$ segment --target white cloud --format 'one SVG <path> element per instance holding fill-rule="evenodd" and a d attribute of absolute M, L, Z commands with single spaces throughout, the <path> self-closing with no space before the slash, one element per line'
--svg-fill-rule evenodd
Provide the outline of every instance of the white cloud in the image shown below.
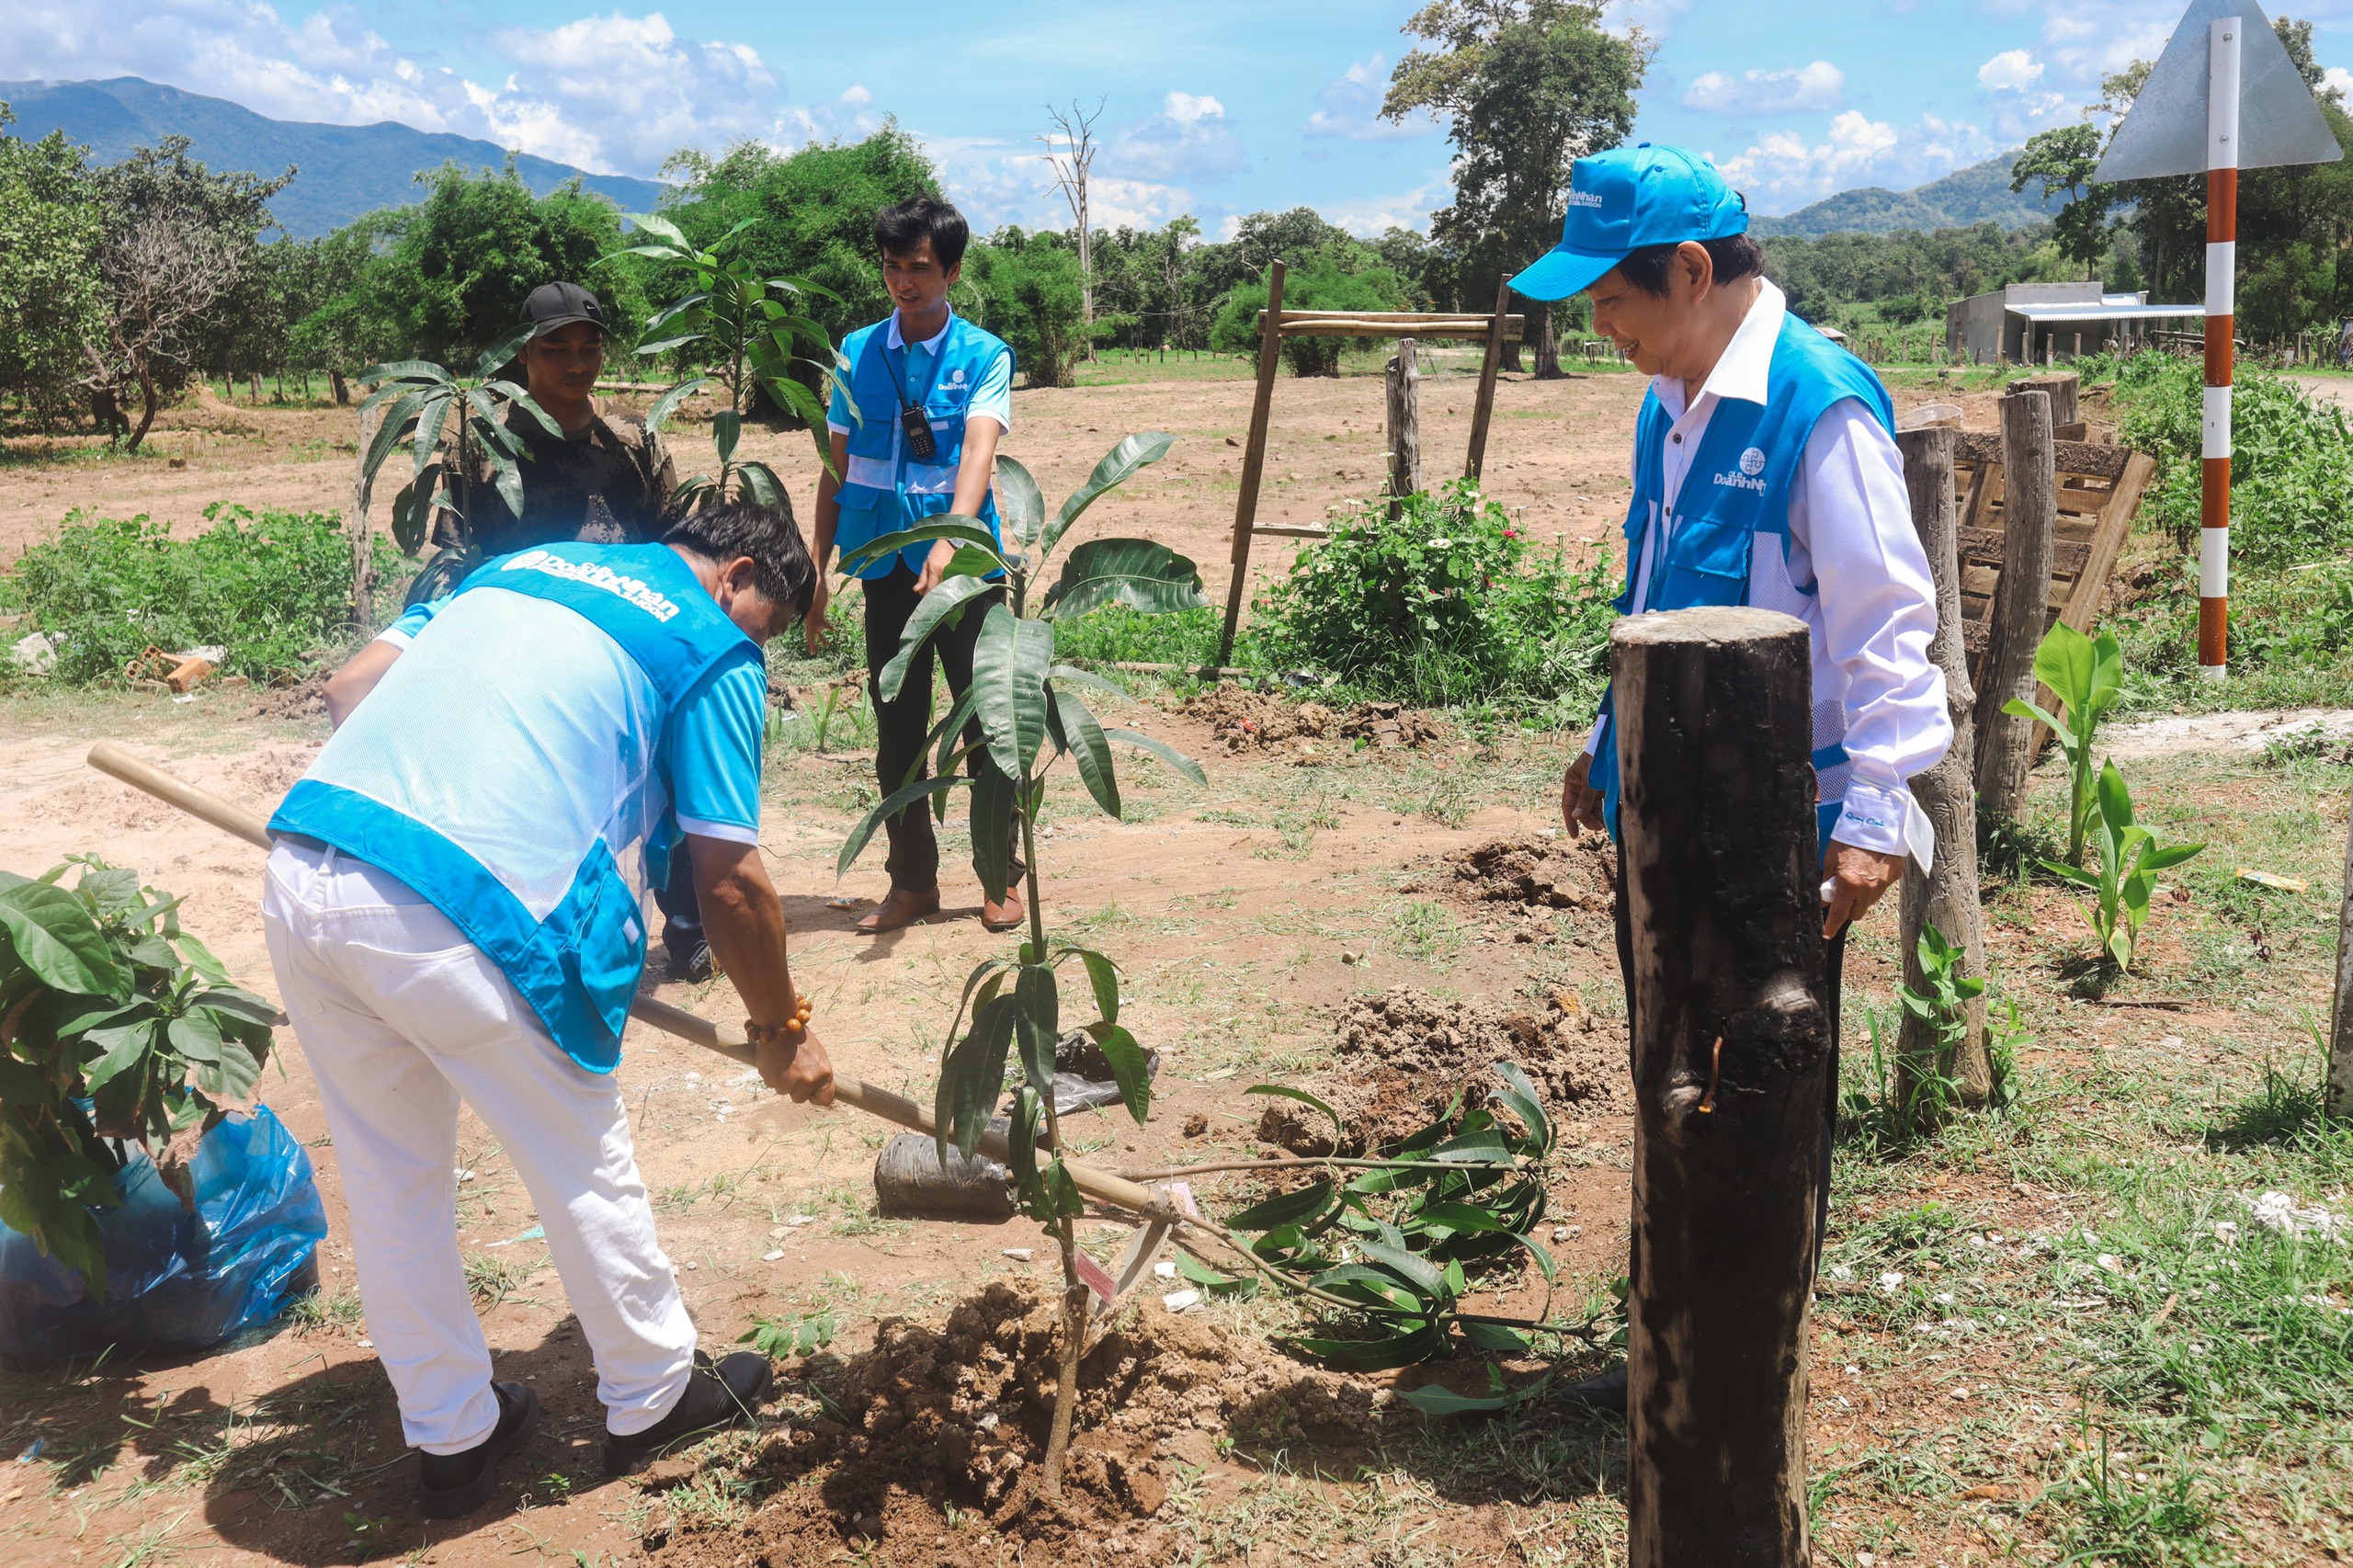
<path fill-rule="evenodd" d="M 2014 91 L 2022 92 L 2039 84 L 2046 69 L 2026 49 L 2014 49 L 1995 55 L 1979 68 L 1977 78 L 1981 87 L 1991 92 Z"/>
<path fill-rule="evenodd" d="M 798 143 L 820 123 L 787 103 L 779 79 L 748 45 L 681 39 L 660 12 L 597 14 L 551 28 L 498 28 L 486 36 L 507 70 L 502 80 L 478 81 L 396 50 L 345 6 L 330 6 L 291 23 L 266 0 L 148 0 L 135 7 L 97 6 L 81 0 L 11 0 L 0 8 L 0 54 L 11 74 L 63 81 L 134 75 L 236 101 L 273 118 L 358 124 L 390 119 L 429 131 L 451 131 L 599 171 L 649 175 L 680 144 L 716 146 L 748 136 Z"/>
<path fill-rule="evenodd" d="M 1240 141 L 1227 124 L 1223 106 L 1213 97 L 1172 91 L 1165 96 L 1162 111 L 1120 130 L 1109 139 L 1103 152 L 1102 173 L 1108 177 L 1166 185 L 1187 180 L 1213 179 L 1242 171 L 1246 162 Z"/>
<path fill-rule="evenodd" d="M 1324 219 L 1360 237 L 1376 238 L 1390 228 L 1427 230 L 1431 210 L 1450 199 L 1450 184 L 1441 176 L 1415 188 L 1397 194 L 1316 204 Z"/>
<path fill-rule="evenodd" d="M 1849 109 L 1833 117 L 1821 139 L 1813 141 L 1789 130 L 1768 132 L 1738 155 L 1715 160 L 1728 182 L 1744 193 L 1753 210 L 1761 213 L 1787 211 L 1840 190 L 1869 186 L 1907 188 L 1991 155 L 1998 149 L 1981 128 L 1928 115 L 1904 130 Z"/>
<path fill-rule="evenodd" d="M 2320 89 L 2325 94 L 2353 95 L 2353 73 L 2341 66 L 2331 66 L 2326 68 Z"/>
<path fill-rule="evenodd" d="M 1391 63 L 1378 52 L 1368 59 L 1351 63 L 1341 74 L 1326 82 L 1320 94 L 1320 106 L 1301 127 L 1301 135 L 1310 138 L 1336 138 L 1362 142 L 1427 136 L 1442 129 L 1426 111 L 1417 111 L 1393 122 L 1381 118 L 1380 109 L 1385 95 Z"/>
<path fill-rule="evenodd" d="M 1686 108 L 1718 113 L 1758 116 L 1837 109 L 1845 106 L 1847 79 L 1843 72 L 1830 62 L 1818 60 L 1798 69 L 1770 72 L 1751 69 L 1736 79 L 1719 70 L 1704 73 L 1690 83 L 1681 100 Z"/>

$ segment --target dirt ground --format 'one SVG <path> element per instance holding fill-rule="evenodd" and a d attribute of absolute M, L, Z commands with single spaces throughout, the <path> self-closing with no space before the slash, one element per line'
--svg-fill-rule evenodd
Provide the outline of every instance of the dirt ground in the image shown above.
<path fill-rule="evenodd" d="M 1245 1419 L 1213 1398 L 1198 1419 L 1122 1428 L 1108 1406 L 1086 1471 L 1121 1509 L 1043 1534 L 991 1516 L 996 1498 L 925 1489 L 922 1460 L 899 1487 L 847 1485 L 845 1455 L 899 1428 L 926 1376 L 955 1383 L 1000 1319 L 953 1327 L 959 1302 L 1050 1284 L 1051 1255 L 1033 1227 L 890 1220 L 875 1214 L 869 1172 L 889 1127 L 782 1103 L 735 1064 L 632 1026 L 620 1074 L 646 1182 L 706 1346 L 720 1350 L 763 1321 L 828 1315 L 835 1342 L 788 1362 L 777 1422 L 620 1483 L 601 1476 L 593 1373 L 515 1172 L 470 1116 L 460 1134 L 458 1220 L 500 1375 L 531 1381 L 547 1404 L 540 1436 L 505 1467 L 494 1506 L 447 1526 L 419 1523 L 396 1417 L 353 1292 L 338 1173 L 315 1091 L 290 1036 L 261 1095 L 312 1151 L 330 1216 L 320 1298 L 300 1320 L 210 1355 L 0 1380 L 0 1562 L 324 1564 L 387 1558 L 472 1568 L 519 1561 L 777 1568 L 791 1562 L 1620 1562 L 1624 1446 L 1614 1426 L 1569 1415 L 1538 1429 L 1429 1426 L 1394 1408 L 1393 1390 L 1433 1376 L 1481 1391 L 1475 1366 L 1335 1381 L 1267 1352 L 1258 1337 L 1290 1322 L 1268 1304 L 1215 1302 L 1173 1318 L 1153 1301 L 1122 1331 L 1198 1359 L 1246 1336 L 1259 1382 L 1295 1413 L 1332 1381 L 1353 1432 Z M 1042 824 L 1051 925 L 1127 965 L 1128 1024 L 1165 1057 L 1149 1126 L 1102 1111 L 1081 1118 L 1073 1153 L 1109 1167 L 1151 1168 L 1260 1154 L 1261 1083 L 1346 1084 L 1382 998 L 1406 987 L 1415 1017 L 1474 1017 L 1509 1040 L 1523 1019 L 1585 1074 L 1624 1038 L 1605 886 L 1553 836 L 1564 736 L 1438 737 L 1311 760 L 1222 742 L 1214 719 L 1159 700 L 1128 721 L 1209 764 L 1206 790 L 1133 766 L 1129 820 L 1114 824 L 1058 795 Z M 263 854 L 86 769 L 87 745 L 108 738 L 257 812 L 277 801 L 325 733 L 323 721 L 258 715 L 253 696 L 201 688 L 193 703 L 148 695 L 0 702 L 0 845 L 17 871 L 94 850 L 187 898 L 182 916 L 242 979 L 270 989 L 256 906 Z M 2054 1539 L 2018 1503 L 2056 1446 L 2037 1445 L 1996 1476 L 1926 1479 L 1882 1460 L 1942 1442 L 1980 1412 L 1947 1396 L 1952 1368 L 1877 1297 L 1830 1278 L 1812 1353 L 1817 1533 L 1826 1562 L 1977 1563 Z M 961 976 L 1010 940 L 983 934 L 954 835 L 943 917 L 879 940 L 858 937 L 835 895 L 881 891 L 874 857 L 837 885 L 832 860 L 860 801 L 857 768 L 790 745 L 772 760 L 765 849 L 791 925 L 795 971 L 841 1068 L 924 1097 Z M 1150 533 L 1197 557 L 1214 589 L 1223 579 L 1248 386 L 1237 378 L 1019 393 L 1009 445 L 1058 497 L 1126 430 L 1162 426 L 1185 437 L 1169 460 L 1093 513 L 1090 528 Z M 2068 901 L 2038 888 L 1995 925 L 1995 960 L 2049 1013 L 2023 1065 L 2059 1077 L 2165 1029 L 2193 1072 L 2240 1085 L 2294 1006 L 2325 1005 L 2325 978 L 2301 960 L 2230 995 L 2169 1000 L 2196 967 L 2187 913 L 2152 932 L 2153 1016 L 2074 998 L 2055 949 L 2081 948 Z M 198 527 L 207 501 L 333 508 L 348 497 L 347 415 L 238 410 L 256 435 L 174 427 L 156 460 L 0 468 L 0 558 L 48 535 L 71 503 Z M 1619 521 L 1637 377 L 1503 384 L 1487 481 L 1543 538 L 1589 541 Z M 1265 519 L 1304 522 L 1379 483 L 1378 381 L 1281 381 Z M 1555 1305 L 1603 1300 L 1624 1263 L 1631 1120 L 1607 1096 L 1567 1120 L 1546 1224 L 1563 1271 Z M 1835 1222 L 1860 1232 L 1933 1199 L 1986 1232 L 2054 1233 L 2089 1217 L 2099 1200 L 1985 1160 L 1873 1174 Z M 2064 1402 L 2064 1381 L 1984 1346 L 1966 1368 L 2020 1411 Z M 1887 1006 L 1893 903 L 1859 933 L 1847 971 L 1851 1052 L 1857 996 Z M 1469 411 L 1466 381 L 1425 383 L 1426 453 L 1459 453 Z M 724 983 L 657 994 L 722 1018 L 742 1016 Z M 762 436 L 761 446 L 809 490 L 802 437 Z M 1232 1176 L 1195 1183 L 1206 1203 L 1230 1207 L 1259 1190 Z M 838 1402 L 861 1388 L 899 1414 L 879 1426 Z M 970 1400 L 941 1415 L 970 1447 L 986 1418 Z M 1117 1247 L 1125 1227 L 1102 1216 L 1081 1225 L 1093 1251 Z M 1532 1277 L 1495 1287 L 1504 1311 L 1536 1308 Z M 2329 1528 L 2353 1529 L 2341 1498 L 2312 1505 Z M 2316 825 L 2342 842 L 2342 801 Z"/>

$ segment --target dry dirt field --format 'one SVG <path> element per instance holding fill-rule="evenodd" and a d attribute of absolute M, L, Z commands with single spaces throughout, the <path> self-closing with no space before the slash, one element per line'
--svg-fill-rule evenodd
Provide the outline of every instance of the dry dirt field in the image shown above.
<path fill-rule="evenodd" d="M 1488 1373 L 1464 1363 L 1354 1379 L 1307 1371 L 1266 1338 L 1301 1321 L 1282 1303 L 1215 1301 L 1177 1316 L 1147 1297 L 1091 1360 L 1081 1505 L 1053 1519 L 1003 1517 L 943 1392 L 986 1360 L 1011 1427 L 1036 1420 L 1031 1290 L 1050 1282 L 1051 1255 L 1033 1226 L 884 1218 L 870 1184 L 881 1124 L 784 1104 L 731 1062 L 633 1027 L 621 1075 L 646 1181 L 707 1346 L 722 1349 L 761 1321 L 829 1314 L 832 1344 L 779 1365 L 784 1396 L 759 1432 L 719 1438 L 627 1482 L 601 1476 L 592 1372 L 513 1168 L 469 1119 L 456 1210 L 500 1375 L 532 1381 L 547 1415 L 484 1512 L 449 1525 L 419 1523 L 396 1417 L 352 1290 L 335 1158 L 312 1084 L 289 1034 L 261 1095 L 312 1151 L 331 1218 L 318 1299 L 278 1328 L 207 1355 L 0 1378 L 0 1562 L 119 1568 L 400 1562 L 761 1568 L 807 1563 L 1620 1563 L 1625 1448 L 1616 1426 L 1544 1405 L 1494 1422 L 1424 1422 L 1392 1394 L 1429 1379 L 1479 1392 Z M 2016 1104 L 1923 1147 L 1846 1151 L 1813 1342 L 1808 1429 L 1818 1562 L 2331 1562 L 2353 1546 L 2353 1433 L 2341 1404 L 2135 1396 L 2145 1361 L 2244 1335 L 2150 1237 L 2211 1226 L 2257 1185 L 2308 1181 L 2244 1108 L 2311 1077 L 2301 1018 L 2325 1005 L 2349 756 L 2263 760 L 2182 744 L 2138 766 L 2134 784 L 2170 835 L 2216 841 L 2162 901 L 2140 972 L 2097 982 L 2073 902 L 2040 881 L 2006 886 L 1987 912 L 2001 994 L 2019 1005 Z M 1346 1090 L 1364 1062 L 1415 1044 L 1411 1017 L 1540 1031 L 1553 1051 L 1563 1146 L 1549 1175 L 1560 1315 L 1606 1301 L 1625 1248 L 1630 1124 L 1615 1074 L 1625 1040 L 1604 881 L 1551 834 L 1566 735 L 1473 734 L 1442 720 L 1414 747 L 1230 750 L 1202 707 L 1154 691 L 1128 720 L 1205 762 L 1206 789 L 1131 764 L 1128 821 L 1108 822 L 1063 790 L 1042 822 L 1051 926 L 1121 960 L 1133 1031 L 1164 1057 L 1150 1125 L 1091 1113 L 1074 1152 L 1112 1168 L 1147 1169 L 1258 1155 L 1263 1081 Z M 0 861 L 26 872 L 93 850 L 188 898 L 182 917 L 247 982 L 270 990 L 256 908 L 262 854 L 85 768 L 88 744 L 108 737 L 258 812 L 276 801 L 325 733 L 245 693 L 203 688 L 192 703 L 143 693 L 0 699 Z M 954 833 L 943 916 L 879 941 L 856 937 L 835 895 L 880 892 L 879 862 L 835 881 L 834 854 L 871 793 L 854 720 L 820 756 L 797 729 L 771 762 L 766 848 L 820 1031 L 844 1070 L 925 1098 L 961 977 L 1013 939 L 984 935 Z M 0 468 L 0 559 L 51 533 L 70 504 L 197 527 L 209 501 L 331 509 L 348 497 L 347 415 L 238 410 L 176 418 L 153 459 Z M 1087 526 L 1165 539 L 1222 585 L 1249 384 L 1209 374 L 1019 394 L 1008 448 L 1059 497 L 1127 430 L 1169 428 L 1182 442 Z M 1619 520 L 1637 378 L 1505 383 L 1487 468 L 1489 488 L 1545 538 L 1592 541 Z M 1307 521 L 1379 484 L 1378 381 L 1279 383 L 1267 520 Z M 1849 1082 L 1869 1088 L 1868 1009 L 1892 1008 L 1893 901 L 1858 934 L 1847 978 Z M 1495 898 L 1452 858 L 1502 839 L 1564 891 Z M 1468 377 L 1426 387 L 1432 459 L 1461 451 Z M 2342 1257 L 2316 1271 L 2293 1333 L 2323 1334 L 2344 1305 Z M 742 1016 L 725 983 L 658 994 L 723 1018 Z M 2231 880 L 2237 864 L 2308 879 L 2307 894 L 2271 894 Z M 1502 1311 L 1541 1307 L 1534 1275 L 1489 1282 Z M 808 492 L 804 438 L 763 436 L 764 445 Z M 1231 1174 L 1195 1183 L 1213 1209 L 1264 1189 Z M 1093 1251 L 1125 1235 L 1108 1215 L 1081 1225 Z M 2034 811 L 2047 830 L 2060 782 L 2043 768 Z"/>

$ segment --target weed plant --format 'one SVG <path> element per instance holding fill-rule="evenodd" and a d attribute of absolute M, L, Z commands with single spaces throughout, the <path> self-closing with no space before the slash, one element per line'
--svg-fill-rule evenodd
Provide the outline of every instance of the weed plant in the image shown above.
<path fill-rule="evenodd" d="M 1515 716 L 1564 723 L 1589 715 L 1607 683 L 1607 650 L 1617 587 L 1605 555 L 1580 573 L 1561 553 L 1535 551 L 1504 509 L 1464 480 L 1438 492 L 1408 495 L 1392 518 L 1385 501 L 1370 502 L 1334 522 L 1330 538 L 1299 552 L 1286 578 L 1255 601 L 1254 638 L 1261 656 L 1275 666 L 1305 668 L 1333 676 L 1344 693 L 1441 707 L 1487 705 Z"/>
<path fill-rule="evenodd" d="M 297 680 L 349 640 L 353 551 L 336 514 L 265 512 L 215 504 L 205 511 L 211 527 L 193 539 L 173 539 L 167 527 L 141 516 L 125 521 L 72 514 L 54 542 L 29 548 L 0 582 L 0 608 L 24 614 L 17 634 L 45 632 L 56 647 L 55 678 L 74 684 L 121 683 L 129 665 L 152 646 L 172 652 L 207 644 L 227 649 L 221 671 L 269 684 Z M 405 569 L 390 542 L 379 540 L 377 582 L 395 584 Z"/>

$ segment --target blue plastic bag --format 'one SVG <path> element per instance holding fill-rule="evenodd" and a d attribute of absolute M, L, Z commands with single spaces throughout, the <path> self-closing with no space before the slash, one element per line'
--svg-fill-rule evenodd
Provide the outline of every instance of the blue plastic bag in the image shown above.
<path fill-rule="evenodd" d="M 201 1139 L 190 1168 L 196 1198 L 194 1213 L 184 1208 L 143 1151 L 135 1152 L 115 1180 L 121 1205 L 93 1210 L 106 1250 L 108 1290 L 104 1301 L 92 1301 L 81 1273 L 42 1255 L 31 1239 L 0 1223 L 0 1364 L 20 1369 L 112 1348 L 117 1355 L 202 1349 L 278 1316 L 289 1300 L 316 1287 L 314 1250 L 326 1233 L 325 1217 L 307 1153 L 265 1105 L 249 1117 L 232 1115 Z"/>

